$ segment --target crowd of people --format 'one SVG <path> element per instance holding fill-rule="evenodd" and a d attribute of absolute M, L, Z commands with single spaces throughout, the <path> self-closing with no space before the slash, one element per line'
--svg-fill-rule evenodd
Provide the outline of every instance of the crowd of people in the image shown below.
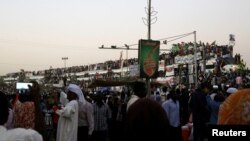
<path fill-rule="evenodd" d="M 239 75 L 232 72 L 227 75 L 220 76 L 216 75 L 207 78 L 203 75 L 200 76 L 198 87 L 189 87 L 184 85 L 162 86 L 156 86 L 152 87 L 150 96 L 145 95 L 147 94 L 145 82 L 141 81 L 137 81 L 129 85 L 128 89 L 120 92 L 100 91 L 93 93 L 87 91 L 77 84 L 70 84 L 60 89 L 56 88 L 48 95 L 41 95 L 41 89 L 39 85 L 36 81 L 32 81 L 32 85 L 25 93 L 13 95 L 7 95 L 1 91 L 0 99 L 1 109 L 0 136 L 3 141 L 18 138 L 25 140 L 64 141 L 90 140 L 93 141 L 111 141 L 122 140 L 126 141 L 133 140 L 157 140 L 186 141 L 190 140 L 197 141 L 203 141 L 207 137 L 206 130 L 209 125 L 213 125 L 222 124 L 221 108 L 224 103 L 231 95 L 235 95 L 243 89 L 248 90 L 249 86 L 248 75 Z M 249 120 L 246 116 L 244 121 L 249 122 Z"/>
<path fill-rule="evenodd" d="M 6 76 L 4 77 L 18 78 L 22 77 L 24 74 L 24 78 L 26 73 L 33 76 L 44 76 L 44 83 L 56 83 L 66 75 L 64 74 L 70 75 L 71 73 L 71 75 L 82 72 L 95 71 L 102 70 L 106 71 L 107 70 L 119 69 L 122 67 L 120 66 L 127 67 L 130 65 L 133 65 L 138 63 L 138 59 L 136 58 L 131 58 L 124 61 L 121 60 L 110 60 L 103 63 L 91 64 L 88 65 L 74 66 L 63 68 L 56 68 L 50 67 L 49 69 L 37 71 L 26 71 L 22 70 L 19 72 L 6 74 Z M 123 65 L 121 65 L 121 61 L 122 61 Z M 85 75 L 87 76 L 88 74 L 86 73 Z"/>

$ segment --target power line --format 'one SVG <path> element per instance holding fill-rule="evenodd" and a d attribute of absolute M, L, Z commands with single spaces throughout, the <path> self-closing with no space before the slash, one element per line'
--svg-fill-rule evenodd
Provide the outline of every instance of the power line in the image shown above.
<path fill-rule="evenodd" d="M 183 38 L 188 36 L 192 34 L 194 33 L 192 33 L 190 34 L 184 34 L 184 35 L 179 37 L 175 39 L 170 40 L 167 42 L 170 42 Z"/>
<path fill-rule="evenodd" d="M 180 39 L 188 36 L 193 34 L 193 32 L 189 32 L 191 33 L 180 34 L 175 36 L 172 36 L 164 38 L 158 39 L 158 40 L 162 41 L 160 40 L 164 40 L 171 39 L 173 40 L 166 41 L 169 43 Z M 119 47 L 114 46 L 118 49 L 121 49 L 127 47 L 125 48 L 135 46 L 139 45 L 137 44 L 128 44 L 127 46 L 127 44 L 123 46 L 117 46 Z M 134 48 L 130 48 L 130 50 L 139 50 L 135 48 Z M 106 48 L 98 47 L 101 49 L 108 49 L 110 48 Z M 171 38 L 176 38 L 174 39 Z M 160 43 L 163 44 L 165 43 Z"/>
<path fill-rule="evenodd" d="M 160 39 L 157 40 L 165 40 L 178 37 L 182 36 L 186 36 L 187 34 L 187 36 L 193 34 L 193 32 L 189 32 L 191 33 L 179 34 L 181 35 L 172 36 Z"/>

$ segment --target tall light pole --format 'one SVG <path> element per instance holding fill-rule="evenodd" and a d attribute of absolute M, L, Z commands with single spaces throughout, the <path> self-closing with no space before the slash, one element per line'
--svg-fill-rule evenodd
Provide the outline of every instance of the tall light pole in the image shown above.
<path fill-rule="evenodd" d="M 145 10 L 147 15 L 147 19 L 145 18 L 143 18 L 143 21 L 146 26 L 148 26 L 148 40 L 151 40 L 151 25 L 155 23 L 157 21 L 157 17 L 155 17 L 151 18 L 151 17 L 156 15 L 157 13 L 157 11 L 153 11 L 155 10 L 151 7 L 151 0 L 148 0 L 148 5 L 147 9 L 145 6 Z M 151 92 L 150 79 L 148 78 L 146 78 L 147 92 L 147 93 L 148 98 L 151 94 Z"/>
<path fill-rule="evenodd" d="M 151 40 L 151 0 L 149 0 L 148 5 L 148 40 Z M 150 79 L 149 78 L 146 79 L 147 89 L 147 95 L 149 98 L 151 94 L 151 90 Z"/>
<path fill-rule="evenodd" d="M 66 70 L 66 62 L 68 59 L 68 57 L 62 57 L 62 59 L 64 62 L 64 67 Z"/>
<path fill-rule="evenodd" d="M 148 7 L 145 7 L 145 11 L 147 15 L 147 18 L 142 18 L 142 19 L 144 23 L 148 28 L 148 40 L 151 40 L 151 25 L 155 23 L 156 23 L 157 19 L 157 17 L 155 17 L 158 12 L 153 9 L 155 8 L 151 7 L 151 0 L 148 0 Z"/>
<path fill-rule="evenodd" d="M 152 39 L 151 38 L 151 0 L 149 0 L 148 5 L 148 40 Z"/>

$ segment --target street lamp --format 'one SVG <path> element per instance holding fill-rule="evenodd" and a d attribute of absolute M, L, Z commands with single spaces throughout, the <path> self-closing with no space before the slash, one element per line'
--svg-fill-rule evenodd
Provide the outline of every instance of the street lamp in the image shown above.
<path fill-rule="evenodd" d="M 68 57 L 62 57 L 62 59 L 64 62 L 64 67 L 66 70 L 66 62 L 68 59 Z"/>

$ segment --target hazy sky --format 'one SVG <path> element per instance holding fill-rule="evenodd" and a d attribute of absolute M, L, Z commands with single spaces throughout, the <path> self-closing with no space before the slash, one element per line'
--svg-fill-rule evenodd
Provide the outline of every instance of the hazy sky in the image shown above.
<path fill-rule="evenodd" d="M 68 57 L 67 66 L 84 65 L 118 59 L 120 55 L 120 50 L 102 50 L 97 48 L 103 45 L 110 47 L 111 45 L 124 46 L 124 44 L 137 44 L 139 39 L 147 39 L 147 27 L 143 24 L 142 17 L 147 17 L 144 9 L 147 5 L 147 0 L 0 0 L 0 76 L 10 72 L 16 72 L 22 69 L 29 71 L 34 71 L 47 69 L 51 66 L 54 68 L 65 66 L 61 58 L 66 56 Z M 216 40 L 219 45 L 223 45 L 228 44 L 229 34 L 235 34 L 236 42 L 234 49 L 234 54 L 239 52 L 250 67 L 250 47 L 249 43 L 250 31 L 250 0 L 152 0 L 152 5 L 157 12 L 157 22 L 152 25 L 151 38 L 155 40 L 176 35 L 197 31 L 197 41 L 209 42 L 210 43 Z M 137 51 L 129 50 L 128 57 L 137 57 Z M 193 41 L 193 36 L 189 36 L 175 42 L 188 41 Z M 174 41 L 170 44 L 160 46 L 164 49 L 169 49 Z M 126 51 L 122 51 L 125 57 Z"/>

